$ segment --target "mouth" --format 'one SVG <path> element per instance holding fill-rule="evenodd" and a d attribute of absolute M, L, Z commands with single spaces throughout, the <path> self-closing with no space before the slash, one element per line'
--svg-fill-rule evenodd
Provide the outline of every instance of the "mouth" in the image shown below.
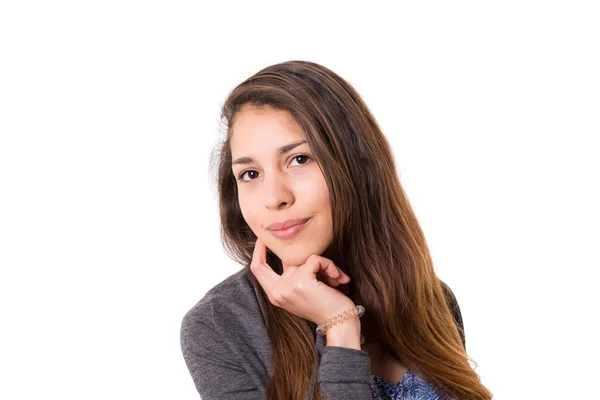
<path fill-rule="evenodd" d="M 269 230 L 273 236 L 279 239 L 286 240 L 292 239 L 292 238 L 296 237 L 299 233 L 303 231 L 305 227 L 312 218 L 306 218 L 308 219 L 301 220 L 293 225 L 282 229 L 269 229 Z"/>
<path fill-rule="evenodd" d="M 293 226 L 298 225 L 299 225 L 306 222 L 310 217 L 309 218 L 299 219 L 293 219 L 287 220 L 281 223 L 274 223 L 270 225 L 267 229 L 274 231 L 277 230 L 284 230 Z"/>

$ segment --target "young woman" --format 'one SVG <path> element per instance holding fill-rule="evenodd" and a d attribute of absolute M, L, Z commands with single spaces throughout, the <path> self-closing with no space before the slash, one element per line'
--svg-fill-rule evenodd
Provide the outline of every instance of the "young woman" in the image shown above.
<path fill-rule="evenodd" d="M 451 290 L 436 276 L 424 235 L 397 176 L 392 151 L 372 114 L 352 86 L 332 71 L 313 62 L 291 61 L 266 67 L 236 87 L 226 99 L 221 115 L 228 131 L 218 152 L 218 187 L 223 243 L 230 256 L 245 267 L 211 289 L 184 317 L 181 329 L 182 352 L 202 400 L 223 399 L 489 399 L 493 398 L 471 366 L 466 352 L 461 313 Z"/>

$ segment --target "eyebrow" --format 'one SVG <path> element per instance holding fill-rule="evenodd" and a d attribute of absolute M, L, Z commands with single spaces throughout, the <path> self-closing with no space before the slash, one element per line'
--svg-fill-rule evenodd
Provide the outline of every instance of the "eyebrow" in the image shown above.
<path fill-rule="evenodd" d="M 296 147 L 307 142 L 306 140 L 302 140 L 302 141 L 295 142 L 290 144 L 288 144 L 278 149 L 278 155 L 282 155 L 292 150 Z M 238 164 L 250 164 L 254 162 L 255 161 L 253 158 L 249 157 L 242 157 L 237 159 L 232 162 L 232 166 Z"/>

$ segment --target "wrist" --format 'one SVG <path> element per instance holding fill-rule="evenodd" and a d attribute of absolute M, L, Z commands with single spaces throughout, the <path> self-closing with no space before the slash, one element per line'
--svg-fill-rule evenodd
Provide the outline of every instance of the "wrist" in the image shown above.
<path fill-rule="evenodd" d="M 347 320 L 328 329 L 325 338 L 326 346 L 333 346 L 351 348 L 358 350 L 361 350 L 360 338 L 361 328 L 360 319 L 355 316 Z"/>

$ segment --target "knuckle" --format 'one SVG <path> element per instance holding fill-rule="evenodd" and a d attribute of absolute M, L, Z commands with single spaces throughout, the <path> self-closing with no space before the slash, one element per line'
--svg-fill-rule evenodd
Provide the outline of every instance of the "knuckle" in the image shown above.
<path fill-rule="evenodd" d="M 281 302 L 288 301 L 292 298 L 292 296 L 290 292 L 286 290 L 281 292 L 280 295 Z"/>
<path fill-rule="evenodd" d="M 284 294 L 280 292 L 276 292 L 271 295 L 273 300 L 276 304 L 281 304 L 284 299 L 285 301 L 285 297 Z"/>
<path fill-rule="evenodd" d="M 296 282 L 293 287 L 293 291 L 296 293 L 301 293 L 305 291 L 305 287 L 304 282 L 298 281 L 300 282 Z"/>
<path fill-rule="evenodd" d="M 274 295 L 269 295 L 271 296 L 268 296 L 270 303 L 274 305 L 278 305 L 279 303 L 276 299 Z"/>

